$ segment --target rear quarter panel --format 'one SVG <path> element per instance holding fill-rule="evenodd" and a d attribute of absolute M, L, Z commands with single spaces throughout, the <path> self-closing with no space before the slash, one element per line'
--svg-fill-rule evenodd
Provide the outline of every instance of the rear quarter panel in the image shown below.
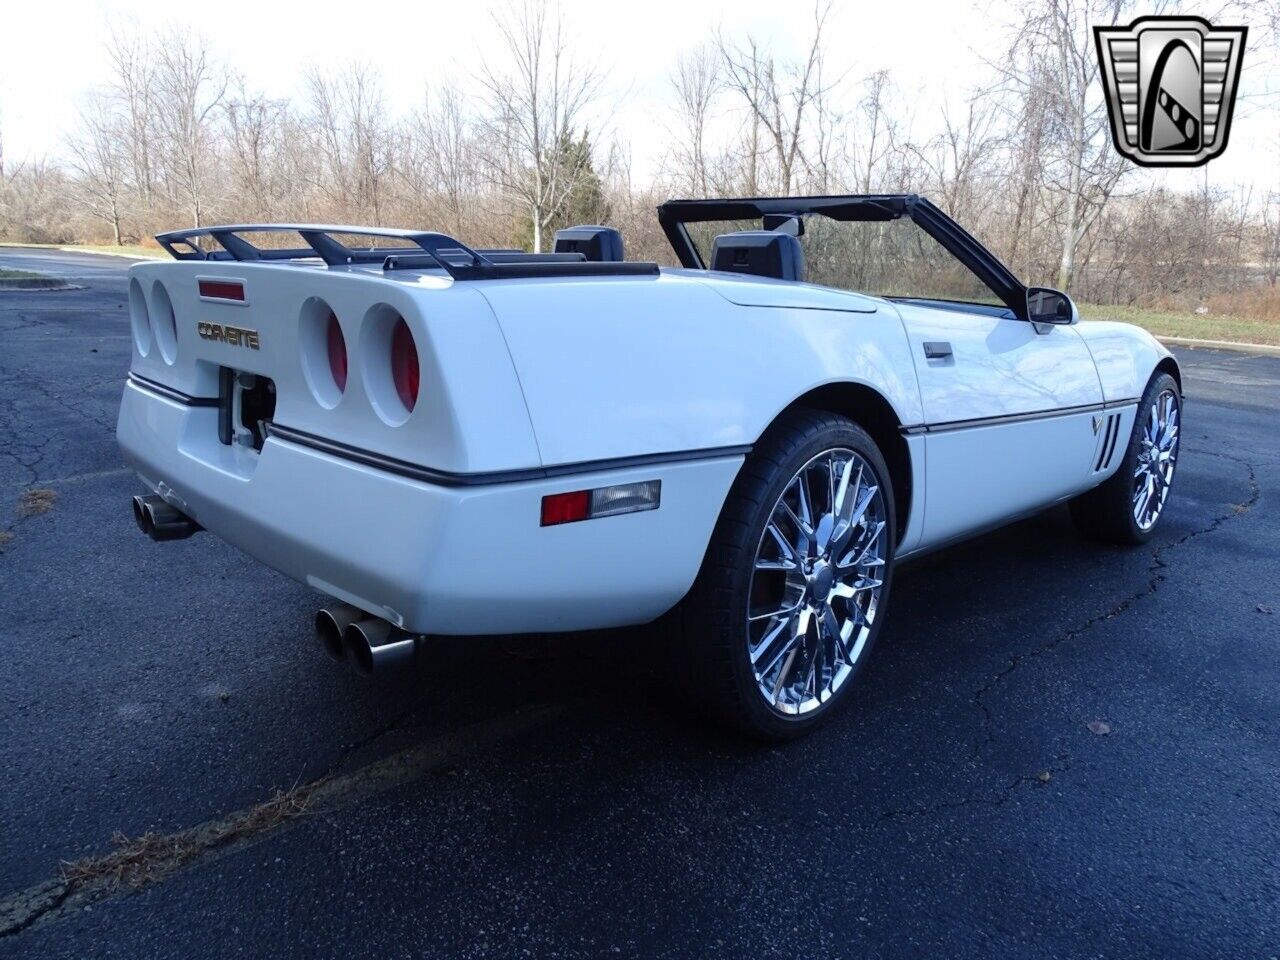
<path fill-rule="evenodd" d="M 882 392 L 905 424 L 921 421 L 920 403 L 905 332 L 893 307 L 882 305 L 874 312 L 846 312 L 836 309 L 744 306 L 731 302 L 704 282 L 674 274 L 658 277 L 478 284 L 498 317 L 516 366 L 545 465 L 752 444 L 782 409 L 807 391 L 829 382 L 859 382 Z"/>

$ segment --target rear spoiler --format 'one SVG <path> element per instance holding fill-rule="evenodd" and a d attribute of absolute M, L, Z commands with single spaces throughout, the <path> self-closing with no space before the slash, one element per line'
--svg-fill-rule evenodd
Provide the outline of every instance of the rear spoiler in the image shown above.
<path fill-rule="evenodd" d="M 319 258 L 330 267 L 382 262 L 383 270 L 441 268 L 454 280 L 581 276 L 631 276 L 658 275 L 657 263 L 599 262 L 586 261 L 582 254 L 528 254 L 511 250 L 478 251 L 443 233 L 361 226 L 298 224 L 246 224 L 203 227 L 156 234 L 155 239 L 177 260 L 256 262 L 261 261 L 287 261 Z M 261 247 L 250 242 L 243 234 L 296 232 L 308 246 L 297 249 Z M 403 240 L 406 246 L 393 248 L 351 247 L 336 239 L 334 234 Z M 204 237 L 214 240 L 221 249 L 203 250 L 197 241 Z"/>

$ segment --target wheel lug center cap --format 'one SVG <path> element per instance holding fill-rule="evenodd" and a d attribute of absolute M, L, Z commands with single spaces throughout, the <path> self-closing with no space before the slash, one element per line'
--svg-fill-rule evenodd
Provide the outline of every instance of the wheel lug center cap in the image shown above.
<path fill-rule="evenodd" d="M 834 570 L 827 562 L 820 561 L 814 565 L 808 580 L 810 591 L 816 597 L 825 599 L 832 589 L 834 582 Z"/>

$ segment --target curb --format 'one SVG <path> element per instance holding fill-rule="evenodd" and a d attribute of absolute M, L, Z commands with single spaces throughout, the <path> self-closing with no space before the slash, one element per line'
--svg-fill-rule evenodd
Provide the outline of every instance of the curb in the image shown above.
<path fill-rule="evenodd" d="M 1211 349 L 1266 356 L 1280 356 L 1280 346 L 1265 344 L 1260 344 L 1178 337 L 1157 336 L 1158 340 L 1167 346 L 1175 346 L 1192 348 Z"/>

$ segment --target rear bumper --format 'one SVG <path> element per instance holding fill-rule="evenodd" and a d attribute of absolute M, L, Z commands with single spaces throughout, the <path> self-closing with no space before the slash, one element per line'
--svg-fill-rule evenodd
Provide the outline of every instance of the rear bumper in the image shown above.
<path fill-rule="evenodd" d="M 217 409 L 182 404 L 131 382 L 125 387 L 116 434 L 125 457 L 149 487 L 198 521 L 204 528 L 272 568 L 414 632 L 454 634 L 545 632 L 618 626 L 651 621 L 674 605 L 692 585 L 726 494 L 743 460 L 741 453 L 511 482 L 449 487 L 406 477 L 278 437 L 268 437 L 260 454 L 217 442 Z M 658 510 L 550 527 L 539 526 L 541 497 L 550 493 L 652 479 L 662 480 L 662 503 Z"/>

